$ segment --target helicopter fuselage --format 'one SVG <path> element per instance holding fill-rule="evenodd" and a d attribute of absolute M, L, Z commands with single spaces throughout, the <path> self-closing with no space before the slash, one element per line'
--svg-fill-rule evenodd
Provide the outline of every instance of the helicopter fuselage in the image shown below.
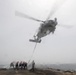
<path fill-rule="evenodd" d="M 56 28 L 57 22 L 56 22 L 53 20 L 49 20 L 46 22 L 42 23 L 40 27 L 39 26 L 39 30 L 36 36 L 39 38 L 41 38 L 51 33 L 52 32 L 53 34 Z"/>
<path fill-rule="evenodd" d="M 56 28 L 57 23 L 57 19 L 53 20 L 44 21 L 42 24 L 41 22 L 41 24 L 38 31 L 36 35 L 34 35 L 34 40 L 31 39 L 30 41 L 40 43 L 41 42 L 41 38 L 51 33 L 55 33 L 54 32 Z"/>

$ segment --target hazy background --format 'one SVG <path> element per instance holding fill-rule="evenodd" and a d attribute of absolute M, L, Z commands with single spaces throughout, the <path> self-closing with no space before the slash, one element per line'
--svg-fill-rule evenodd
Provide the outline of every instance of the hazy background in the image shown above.
<path fill-rule="evenodd" d="M 22 18 L 14 15 L 16 10 L 22 12 L 31 16 L 38 19 L 42 20 L 46 20 L 49 14 L 52 9 L 53 6 L 56 1 L 60 1 L 58 0 L 0 0 L 0 62 L 1 64 L 10 63 L 12 61 L 26 61 L 28 62 L 31 57 L 33 49 L 35 45 L 35 43 L 29 42 L 29 39 L 33 38 L 33 36 L 37 30 L 40 25 L 40 23 L 26 18 Z M 58 19 L 58 23 L 62 25 L 71 25 L 74 27 L 70 28 L 66 28 L 57 26 L 56 30 L 54 34 L 51 34 L 43 38 L 42 37 L 42 41 L 39 45 L 38 43 L 34 54 L 34 55 L 32 59 L 34 59 L 36 63 L 53 64 L 70 63 L 76 63 L 76 0 L 67 0 L 57 12 L 52 15 L 50 19 L 54 19 L 56 16 Z"/>

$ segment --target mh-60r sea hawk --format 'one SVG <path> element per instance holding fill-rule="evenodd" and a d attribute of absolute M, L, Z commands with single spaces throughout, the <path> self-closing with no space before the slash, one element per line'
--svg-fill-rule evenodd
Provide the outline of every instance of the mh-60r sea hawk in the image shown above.
<path fill-rule="evenodd" d="M 33 42 L 40 43 L 41 42 L 41 38 L 48 35 L 48 34 L 53 33 L 54 33 L 55 30 L 58 23 L 57 20 L 57 18 L 54 18 L 54 20 L 49 20 L 52 15 L 57 11 L 58 7 L 55 5 L 53 8 L 53 9 L 50 13 L 49 15 L 45 21 L 39 20 L 35 18 L 29 16 L 23 13 L 17 11 L 16 10 L 15 15 L 18 16 L 30 19 L 40 22 L 42 22 L 40 25 L 40 26 L 36 35 L 34 35 L 34 39 L 31 39 L 28 41 Z M 64 26 L 65 26 L 65 25 L 64 24 Z"/>

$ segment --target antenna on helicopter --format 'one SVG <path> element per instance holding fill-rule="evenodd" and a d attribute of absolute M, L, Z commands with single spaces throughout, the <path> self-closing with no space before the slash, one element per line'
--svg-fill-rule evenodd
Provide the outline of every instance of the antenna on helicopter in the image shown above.
<path fill-rule="evenodd" d="M 57 19 L 58 18 L 54 18 L 55 24 L 56 26 L 58 24 Z"/>

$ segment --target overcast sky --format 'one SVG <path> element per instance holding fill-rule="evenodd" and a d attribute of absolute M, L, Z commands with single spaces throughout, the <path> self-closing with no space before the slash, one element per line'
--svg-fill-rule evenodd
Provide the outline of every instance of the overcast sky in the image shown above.
<path fill-rule="evenodd" d="M 52 7 L 55 6 L 55 2 L 60 3 L 58 5 L 60 6 L 57 8 L 59 8 L 50 18 L 50 19 L 54 19 L 56 16 L 58 20 L 58 24 L 63 25 L 70 25 L 74 27 L 70 28 L 67 28 L 59 26 L 56 27 L 56 30 L 54 34 L 51 34 L 47 36 L 42 38 L 42 41 L 39 45 L 38 43 L 34 54 L 32 60 L 34 59 L 36 63 L 43 63 L 48 64 L 46 63 L 52 64 L 69 63 L 76 63 L 76 0 L 66 0 L 66 2 L 61 6 L 60 7 L 61 2 L 62 1 L 58 2 L 60 0 L 0 0 L 0 63 L 10 63 L 12 61 L 26 61 L 28 62 L 31 57 L 35 43 L 31 42 L 29 42 L 29 39 L 33 38 L 33 36 L 37 30 L 40 25 L 40 22 L 37 22 L 29 19 L 16 16 L 15 15 L 15 11 L 19 11 L 35 18 L 42 20 L 46 20 L 50 12 L 51 11 L 53 10 Z"/>

